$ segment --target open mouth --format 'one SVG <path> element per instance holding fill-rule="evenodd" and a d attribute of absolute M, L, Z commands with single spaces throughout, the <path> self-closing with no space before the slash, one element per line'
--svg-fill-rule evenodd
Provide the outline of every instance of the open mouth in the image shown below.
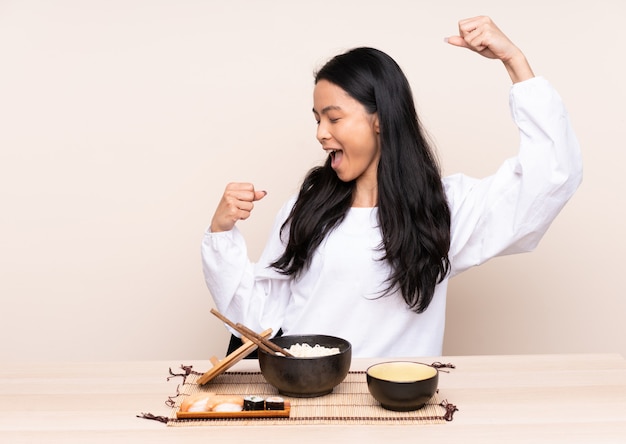
<path fill-rule="evenodd" d="M 332 168 L 336 168 L 340 163 L 343 156 L 343 152 L 344 151 L 335 149 L 336 150 L 332 150 L 328 153 L 331 159 L 331 166 Z"/>

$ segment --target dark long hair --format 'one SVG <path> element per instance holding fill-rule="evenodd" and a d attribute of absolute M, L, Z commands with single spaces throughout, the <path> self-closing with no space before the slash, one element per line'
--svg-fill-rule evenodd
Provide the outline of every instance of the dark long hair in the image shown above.
<path fill-rule="evenodd" d="M 390 263 L 391 271 L 383 295 L 399 289 L 408 306 L 418 313 L 425 311 L 432 300 L 436 284 L 441 282 L 449 271 L 450 213 L 443 187 L 438 163 L 424 135 L 417 117 L 410 86 L 404 74 L 393 59 L 381 51 L 370 48 L 357 48 L 333 58 L 316 73 L 315 83 L 323 79 L 338 86 L 363 105 L 369 113 L 378 113 L 380 132 L 381 155 L 377 173 L 378 183 L 378 220 L 382 235 L 381 259 Z M 327 160 L 324 165 L 313 168 L 304 179 L 296 202 L 281 230 L 281 237 L 288 230 L 288 240 L 284 254 L 271 265 L 282 273 L 297 276 L 309 267 L 314 252 L 332 229 L 341 223 L 352 204 L 355 181 L 344 182 L 339 179 Z"/>

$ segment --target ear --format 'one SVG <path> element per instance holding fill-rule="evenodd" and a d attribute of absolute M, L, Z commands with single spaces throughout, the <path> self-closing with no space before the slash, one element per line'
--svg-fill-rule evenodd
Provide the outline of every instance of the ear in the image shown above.
<path fill-rule="evenodd" d="M 378 113 L 375 113 L 374 116 L 374 122 L 373 120 L 374 127 L 376 134 L 380 135 L 380 131 L 379 122 Z"/>

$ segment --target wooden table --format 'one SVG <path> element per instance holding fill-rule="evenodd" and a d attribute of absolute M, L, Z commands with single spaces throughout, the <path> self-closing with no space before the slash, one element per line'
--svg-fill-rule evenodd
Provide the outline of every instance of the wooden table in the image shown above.
<path fill-rule="evenodd" d="M 459 407 L 452 422 L 432 425 L 358 426 L 300 425 L 271 426 L 168 427 L 161 423 L 135 417 L 143 412 L 166 416 L 171 412 L 164 402 L 175 389 L 177 381 L 167 382 L 168 368 L 178 370 L 182 363 L 202 372 L 212 365 L 207 361 L 28 363 L 4 363 L 0 365 L 0 443 L 158 443 L 165 442 L 188 443 L 252 443 L 359 442 L 484 443 L 488 442 L 569 443 L 626 443 L 626 360 L 618 354 L 590 355 L 480 356 L 420 358 L 421 362 L 452 362 L 457 368 L 440 376 L 440 395 Z M 371 359 L 354 359 L 353 369 L 360 370 L 379 360 Z M 246 370 L 258 369 L 257 361 L 245 360 L 232 369 Z"/>

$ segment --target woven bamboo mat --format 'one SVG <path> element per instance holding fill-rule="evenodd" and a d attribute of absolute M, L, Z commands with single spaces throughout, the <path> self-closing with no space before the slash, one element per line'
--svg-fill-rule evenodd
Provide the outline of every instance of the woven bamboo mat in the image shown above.
<path fill-rule="evenodd" d="M 331 394 L 315 398 L 302 398 L 282 397 L 291 403 L 291 413 L 289 418 L 239 418 L 217 419 L 177 419 L 176 414 L 185 397 L 202 391 L 213 392 L 217 394 L 270 396 L 279 394 L 276 388 L 267 383 L 260 372 L 226 372 L 204 386 L 197 385 L 196 379 L 200 376 L 191 372 L 178 387 L 176 396 L 170 397 L 171 415 L 167 420 L 167 425 L 177 427 L 211 425 L 211 426 L 232 425 L 323 424 L 439 424 L 451 421 L 456 406 L 440 399 L 438 393 L 421 409 L 410 412 L 394 412 L 383 409 L 371 395 L 367 388 L 365 372 L 350 372 L 342 383 L 336 387 Z"/>

